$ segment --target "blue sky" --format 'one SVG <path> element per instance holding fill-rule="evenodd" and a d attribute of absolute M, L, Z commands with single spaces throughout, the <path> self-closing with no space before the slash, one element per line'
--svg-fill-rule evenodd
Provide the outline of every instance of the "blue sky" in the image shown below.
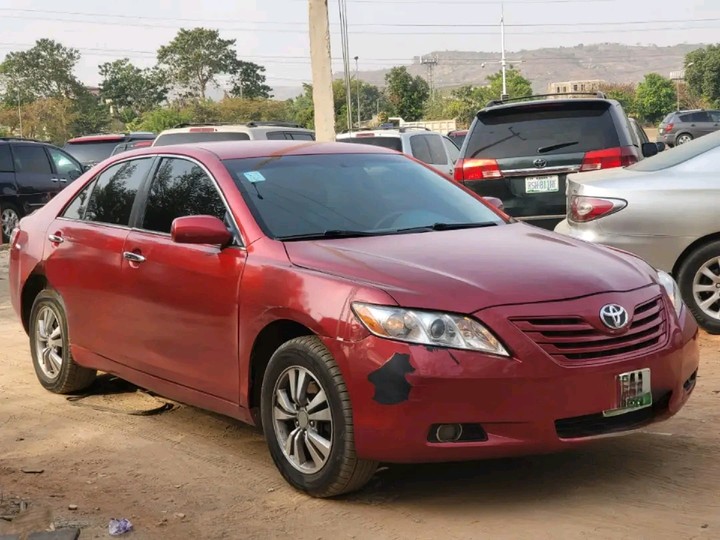
<path fill-rule="evenodd" d="M 240 57 L 266 66 L 269 83 L 274 86 L 298 86 L 310 76 L 307 30 L 307 0 L 125 0 L 115 3 L 90 0 L 0 0 L 0 54 L 29 47 L 36 39 L 47 37 L 81 50 L 82 56 L 76 74 L 87 84 L 98 84 L 97 64 L 127 56 L 140 66 L 153 65 L 156 48 L 171 40 L 179 28 L 201 26 L 219 28 L 223 37 L 236 39 Z M 720 28 L 720 0 L 505 0 L 504 6 L 507 29 L 506 46 L 509 51 L 602 42 L 668 45 L 680 43 L 716 42 Z M 413 57 L 435 50 L 494 51 L 500 50 L 499 28 L 500 2 L 484 0 L 348 0 L 350 54 L 360 56 L 360 69 L 375 69 L 410 62 Z M 336 0 L 329 0 L 336 72 L 342 69 L 338 30 L 338 8 Z M 448 25 L 444 26 L 412 26 L 408 25 Z"/>

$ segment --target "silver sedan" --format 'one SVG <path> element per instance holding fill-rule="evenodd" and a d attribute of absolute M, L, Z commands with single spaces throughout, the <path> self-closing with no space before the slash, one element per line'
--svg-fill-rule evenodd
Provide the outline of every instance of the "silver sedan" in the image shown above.
<path fill-rule="evenodd" d="M 672 274 L 679 284 L 682 297 L 701 326 L 711 333 L 720 334 L 720 131 L 664 152 L 626 168 L 570 175 L 567 186 L 568 217 L 555 228 L 556 232 L 621 249 L 638 255 L 656 268 Z"/>

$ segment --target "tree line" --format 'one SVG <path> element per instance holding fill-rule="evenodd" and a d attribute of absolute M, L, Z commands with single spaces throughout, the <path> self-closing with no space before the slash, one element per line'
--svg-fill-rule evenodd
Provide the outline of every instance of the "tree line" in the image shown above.
<path fill-rule="evenodd" d="M 304 84 L 301 96 L 283 101 L 272 99 L 272 89 L 266 83 L 264 66 L 241 59 L 237 54 L 235 39 L 222 39 L 218 30 L 195 28 L 180 30 L 173 40 L 157 49 L 157 65 L 142 69 L 125 57 L 97 66 L 101 81 L 97 97 L 76 78 L 74 70 L 80 58 L 78 50 L 48 39 L 40 39 L 29 50 L 10 52 L 0 64 L 0 128 L 5 135 L 17 134 L 61 143 L 73 136 L 111 131 L 140 130 L 158 132 L 185 122 L 240 122 L 270 120 L 292 121 L 313 129 L 312 85 Z M 359 92 L 361 121 L 381 122 L 394 115 L 409 121 L 421 120 L 456 119 L 461 127 L 467 127 L 478 110 L 501 95 L 502 77 L 500 72 L 489 75 L 485 83 L 432 92 L 426 80 L 409 72 L 406 67 L 394 67 L 386 74 L 384 88 L 353 79 L 351 87 L 354 123 L 357 118 L 357 97 Z M 679 103 L 682 108 L 720 107 L 720 46 L 712 45 L 687 54 L 686 61 L 686 82 L 679 85 L 656 73 L 649 73 L 640 84 L 605 84 L 600 89 L 622 103 L 627 112 L 645 124 L 656 124 Z M 338 79 L 333 82 L 337 131 L 347 129 L 347 104 L 345 83 Z M 507 71 L 507 92 L 512 98 L 532 95 L 532 85 L 516 68 Z M 225 88 L 223 100 L 214 101 L 207 97 L 210 90 L 222 81 Z"/>

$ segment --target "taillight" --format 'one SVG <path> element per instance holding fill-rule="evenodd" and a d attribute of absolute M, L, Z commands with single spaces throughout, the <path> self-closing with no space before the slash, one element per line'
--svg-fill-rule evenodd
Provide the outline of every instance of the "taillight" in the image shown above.
<path fill-rule="evenodd" d="M 455 179 L 459 181 L 496 179 L 504 177 L 495 159 L 461 159 L 456 162 L 454 175 Z"/>
<path fill-rule="evenodd" d="M 619 199 L 603 198 L 580 196 L 572 196 L 570 204 L 570 220 L 577 222 L 588 222 L 612 214 L 622 209 L 628 205 L 626 201 Z"/>
<path fill-rule="evenodd" d="M 630 166 L 638 161 L 637 157 L 632 147 L 617 147 L 587 152 L 584 156 L 580 171 L 585 172 L 611 168 Z"/>
<path fill-rule="evenodd" d="M 664 126 L 663 132 L 666 133 L 670 133 L 672 130 L 674 126 L 674 124 L 670 123 Z"/>

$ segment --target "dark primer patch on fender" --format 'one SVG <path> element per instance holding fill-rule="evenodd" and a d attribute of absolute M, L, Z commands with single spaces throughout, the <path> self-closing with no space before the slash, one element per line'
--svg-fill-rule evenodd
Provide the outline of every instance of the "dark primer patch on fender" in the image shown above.
<path fill-rule="evenodd" d="M 410 391 L 413 386 L 406 380 L 406 375 L 415 371 L 409 360 L 410 356 L 406 354 L 395 353 L 383 366 L 368 375 L 368 379 L 375 387 L 375 393 L 373 399 L 381 404 L 388 405 L 398 404 L 408 400 Z"/>

